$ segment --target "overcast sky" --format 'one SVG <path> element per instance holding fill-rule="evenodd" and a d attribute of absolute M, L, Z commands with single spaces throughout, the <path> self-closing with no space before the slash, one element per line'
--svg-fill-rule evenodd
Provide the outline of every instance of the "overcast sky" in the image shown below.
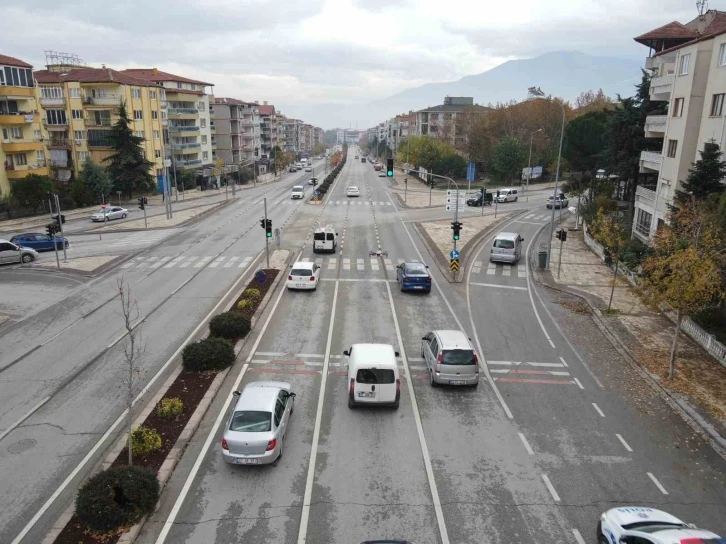
<path fill-rule="evenodd" d="M 133 0 L 106 2 L 95 0 L 2 0 L 3 8 L 0 52 L 30 62 L 39 70 L 44 65 L 44 49 L 78 54 L 91 67 L 104 63 L 113 68 L 152 67 L 215 83 L 214 94 L 249 100 L 266 100 L 283 108 L 295 104 L 365 102 L 429 82 L 448 81 L 487 70 L 509 59 L 533 57 L 549 51 L 576 50 L 598 55 L 644 58 L 648 49 L 633 42 L 633 37 L 676 19 L 684 23 L 696 15 L 695 0 L 521 0 L 517 2 L 479 2 L 472 0 Z M 726 9 L 725 2 L 710 2 L 713 9 Z"/>

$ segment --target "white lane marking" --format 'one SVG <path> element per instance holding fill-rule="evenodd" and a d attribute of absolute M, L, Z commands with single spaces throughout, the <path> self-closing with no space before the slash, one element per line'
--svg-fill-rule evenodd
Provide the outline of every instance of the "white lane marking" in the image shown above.
<path fill-rule="evenodd" d="M 413 386 L 413 380 L 406 380 L 409 396 L 411 400 L 413 412 L 421 448 L 429 484 L 440 533 L 442 544 L 449 544 L 449 540 L 442 508 L 432 467 L 430 456 L 425 437 L 421 419 Z M 390 285 L 386 283 L 387 292 L 388 296 L 398 343 L 400 347 L 402 360 L 406 375 L 410 376 L 411 374 L 406 356 L 403 342 L 392 296 Z"/>
<path fill-rule="evenodd" d="M 584 386 L 581 383 L 578 378 L 573 378 L 575 382 L 578 386 L 580 389 L 584 390 Z"/>
<path fill-rule="evenodd" d="M 533 288 L 532 288 L 530 280 L 530 273 L 528 273 L 526 277 L 529 294 L 530 301 L 536 317 L 541 328 L 545 336 L 553 349 L 555 348 L 555 344 L 554 344 L 546 330 L 537 310 L 532 293 Z M 532 238 L 529 243 L 525 255 L 529 256 L 532 243 L 534 242 L 534 238 Z M 527 269 L 529 270 L 530 265 L 528 257 L 526 260 Z"/>
<path fill-rule="evenodd" d="M 616 436 L 619 440 L 623 446 L 627 451 L 632 453 L 633 451 L 631 447 L 629 445 L 624 439 L 621 435 L 616 433 Z"/>
<path fill-rule="evenodd" d="M 511 286 L 494 284 L 486 283 L 471 282 L 471 285 L 484 287 L 488 287 L 500 289 L 507 289 L 527 291 L 527 287 Z M 503 275 L 508 275 L 507 273 Z"/>
<path fill-rule="evenodd" d="M 560 356 L 559 358 L 562 363 L 562 364 L 564 367 L 568 367 L 567 363 L 566 362 L 563 357 Z"/>
<path fill-rule="evenodd" d="M 48 401 L 52 397 L 48 396 L 43 399 L 27 412 L 0 435 L 0 441 L 11 432 L 20 425 Z"/>
<path fill-rule="evenodd" d="M 549 363 L 529 362 L 507 361 L 491 361 L 491 360 L 486 363 L 490 365 L 525 365 L 537 367 L 558 368 L 562 368 L 562 365 L 559 363 Z"/>
<path fill-rule="evenodd" d="M 125 421 L 128 409 L 125 409 L 74 469 L 17 536 L 10 544 L 19 544 L 71 482 L 95 454 L 121 423 Z M 153 385 L 179 355 L 188 343 L 192 339 L 214 314 L 229 295 L 246 278 L 242 274 L 238 279 L 220 299 L 214 307 L 180 345 L 177 349 L 133 400 L 132 405 L 136 405 L 141 398 L 150 390 Z M 261 251 L 254 260 L 256 261 L 263 255 Z"/>
<path fill-rule="evenodd" d="M 670 494 L 668 492 L 660 483 L 652 473 L 648 472 L 647 474 L 648 476 L 653 482 L 659 490 L 660 490 L 662 494 L 666 495 Z"/>
<path fill-rule="evenodd" d="M 325 357 L 323 363 L 322 377 L 320 387 L 310 456 L 303 501 L 300 526 L 298 536 L 298 544 L 304 544 L 306 541 L 315 472 L 320 432 L 327 379 L 330 355 L 330 351 L 332 343 L 339 283 L 336 282 L 328 334 L 325 351 Z"/>
<path fill-rule="evenodd" d="M 119 268 L 128 268 L 137 264 L 137 262 L 131 261 L 132 262 L 128 262 L 120 266 L 122 267 Z"/>
<path fill-rule="evenodd" d="M 542 474 L 542 478 L 552 497 L 555 502 L 559 502 L 560 498 L 546 474 Z"/>
<path fill-rule="evenodd" d="M 496 273 L 496 268 L 488 268 L 486 272 L 487 275 L 495 275 Z"/>
<path fill-rule="evenodd" d="M 592 403 L 592 405 L 597 412 L 601 417 L 605 417 L 604 413 L 601 410 L 596 403 Z"/>
<path fill-rule="evenodd" d="M 218 265 L 222 263 L 222 262 L 225 258 L 225 256 L 220 256 L 215 259 L 214 262 L 210 263 L 209 267 L 212 268 L 217 267 Z"/>
<path fill-rule="evenodd" d="M 291 355 L 293 355 L 283 352 L 255 352 L 254 355 L 256 355 L 264 357 L 270 357 L 274 358 L 279 357 L 285 357 Z"/>
<path fill-rule="evenodd" d="M 585 540 L 577 529 L 573 529 L 572 531 L 576 542 L 578 543 L 576 544 L 586 544 Z"/>
<path fill-rule="evenodd" d="M 531 222 L 529 221 L 515 220 L 514 223 L 527 224 L 541 226 L 541 223 Z"/>
<path fill-rule="evenodd" d="M 519 436 L 525 448 L 529 455 L 534 455 L 534 452 L 523 433 L 518 433 Z"/>

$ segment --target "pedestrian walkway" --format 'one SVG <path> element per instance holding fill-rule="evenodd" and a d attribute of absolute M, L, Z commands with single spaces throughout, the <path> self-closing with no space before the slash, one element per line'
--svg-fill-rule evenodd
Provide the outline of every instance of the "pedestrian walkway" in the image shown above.
<path fill-rule="evenodd" d="M 392 203 L 389 201 L 385 202 L 381 201 L 363 200 L 355 198 L 357 199 L 343 200 L 329 200 L 327 205 L 358 206 L 392 206 Z"/>
<path fill-rule="evenodd" d="M 141 245 L 151 245 L 160 241 L 176 233 L 177 231 L 160 230 L 160 231 L 139 232 L 127 233 L 123 235 L 117 235 L 105 244 L 105 248 L 109 250 L 119 250 Z"/>
<path fill-rule="evenodd" d="M 496 263 L 488 262 L 485 267 L 483 261 L 477 261 L 473 263 L 472 274 L 475 275 L 482 274 L 488 276 L 497 276 L 517 278 L 526 279 L 527 275 L 526 266 L 525 264 L 518 264 Z"/>

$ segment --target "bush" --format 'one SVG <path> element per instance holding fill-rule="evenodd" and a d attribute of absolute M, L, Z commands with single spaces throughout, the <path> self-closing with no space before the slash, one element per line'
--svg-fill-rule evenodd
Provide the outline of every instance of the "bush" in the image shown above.
<path fill-rule="evenodd" d="M 161 400 L 156 410 L 156 415 L 163 418 L 170 419 L 176 418 L 178 416 L 182 413 L 184 405 L 181 399 L 176 397 L 172 398 L 165 398 Z"/>
<path fill-rule="evenodd" d="M 230 311 L 214 316 L 209 323 L 210 333 L 213 337 L 218 337 L 230 339 L 241 338 L 245 336 L 249 331 L 251 327 L 251 322 L 249 317 L 234 311 Z M 259 294 L 259 291 L 255 290 Z"/>
<path fill-rule="evenodd" d="M 193 372 L 202 372 L 220 370 L 231 366 L 234 361 L 235 357 L 233 344 L 227 339 L 211 337 L 192 344 L 187 345 L 182 352 L 183 365 L 185 370 Z"/>
<path fill-rule="evenodd" d="M 261 293 L 258 289 L 254 288 L 248 288 L 243 292 L 243 296 L 248 299 L 257 299 L 261 298 Z"/>
<path fill-rule="evenodd" d="M 318 190 L 320 194 L 324 194 L 327 193 L 329 187 L 321 186 Z"/>
<path fill-rule="evenodd" d="M 147 454 L 161 449 L 162 445 L 162 440 L 160 435 L 153 429 L 144 426 L 140 426 L 132 431 L 132 450 L 135 455 L 143 456 Z"/>
<path fill-rule="evenodd" d="M 254 301 L 249 299 L 241 299 L 237 304 L 236 309 L 240 311 L 243 311 L 249 307 L 253 306 L 254 305 Z"/>
<path fill-rule="evenodd" d="M 146 468 L 130 466 L 124 466 L 109 469 L 94 476 L 80 488 L 76 502 L 76 515 L 91 530 L 98 533 L 104 533 L 135 524 L 145 515 L 152 512 L 158 500 L 160 488 L 156 473 Z"/>

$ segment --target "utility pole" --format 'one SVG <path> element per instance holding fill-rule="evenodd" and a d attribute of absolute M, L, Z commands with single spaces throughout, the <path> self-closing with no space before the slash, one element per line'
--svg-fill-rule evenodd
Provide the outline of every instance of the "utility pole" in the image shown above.
<path fill-rule="evenodd" d="M 528 203 L 529 184 L 531 177 L 532 169 L 531 165 L 531 161 L 533 141 L 533 136 L 544 129 L 541 128 L 532 132 L 531 135 L 529 153 L 528 166 L 527 183 L 525 191 L 526 195 L 526 200 Z"/>
<path fill-rule="evenodd" d="M 267 236 L 265 236 L 266 256 L 267 268 L 269 269 L 270 268 L 269 259 L 269 240 Z M 266 196 L 263 201 L 264 201 L 264 211 L 265 225 L 267 225 L 267 213 Z"/>
<path fill-rule="evenodd" d="M 61 236 L 63 247 L 64 261 L 67 261 L 67 256 L 64 237 L 62 224 L 63 224 L 61 211 L 59 203 L 59 198 L 57 194 L 54 195 L 55 198 L 57 214 L 58 219 L 57 220 L 61 234 Z M 56 241 L 54 237 L 54 244 Z M 56 245 L 57 247 L 57 242 Z"/>

